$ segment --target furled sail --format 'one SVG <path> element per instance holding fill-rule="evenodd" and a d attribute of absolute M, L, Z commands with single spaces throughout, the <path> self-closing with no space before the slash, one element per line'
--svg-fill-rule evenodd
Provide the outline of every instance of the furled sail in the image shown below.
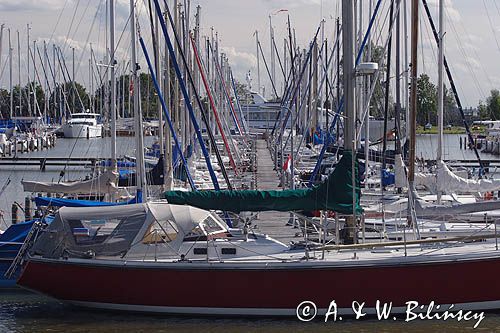
<path fill-rule="evenodd" d="M 437 176 L 437 186 L 439 190 L 446 193 L 459 192 L 485 192 L 496 191 L 500 190 L 500 180 L 490 179 L 478 179 L 480 180 L 467 179 L 459 176 L 452 172 L 444 162 L 440 161 L 438 165 Z"/>
<path fill-rule="evenodd" d="M 433 204 L 428 204 L 420 200 L 415 200 L 415 210 L 418 217 L 433 218 L 445 216 L 455 216 L 458 214 L 465 214 L 479 212 L 484 212 L 496 210 L 500 210 L 500 201 L 496 200 L 461 204 L 454 204 L 450 206 L 437 205 Z"/>
<path fill-rule="evenodd" d="M 435 193 L 440 192 L 449 194 L 458 192 L 465 193 L 481 192 L 500 191 L 500 180 L 492 179 L 481 179 L 479 180 L 469 179 L 462 177 L 450 170 L 444 161 L 438 161 L 436 174 L 426 173 L 415 173 L 415 185 L 425 186 L 430 192 Z M 401 157 L 397 155 L 395 161 L 396 184 L 402 184 L 407 185 L 404 180 L 405 174 L 405 167 Z"/>
<path fill-rule="evenodd" d="M 71 182 L 48 182 L 26 181 L 22 181 L 23 188 L 25 192 L 34 192 L 57 193 L 82 193 L 86 194 L 91 193 L 111 193 L 117 191 L 116 180 L 117 182 L 118 172 L 111 170 L 109 170 L 96 177 L 88 180 Z"/>
<path fill-rule="evenodd" d="M 363 212 L 360 203 L 360 191 L 357 159 L 355 163 L 355 188 L 353 192 L 352 183 L 352 151 L 344 151 L 343 156 L 333 172 L 325 182 L 313 188 L 280 191 L 270 190 L 266 191 L 250 190 L 198 191 L 194 192 L 174 191 L 164 192 L 164 197 L 169 203 L 189 205 L 204 209 L 209 209 L 229 211 L 238 213 L 242 211 L 261 211 L 330 210 L 345 214 L 353 214 L 353 202 L 357 213 Z"/>

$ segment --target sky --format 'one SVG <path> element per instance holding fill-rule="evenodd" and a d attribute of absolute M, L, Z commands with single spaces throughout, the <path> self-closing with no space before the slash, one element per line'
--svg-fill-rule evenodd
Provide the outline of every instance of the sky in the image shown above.
<path fill-rule="evenodd" d="M 340 0 L 191 0 L 190 27 L 194 25 L 194 14 L 196 6 L 201 6 L 201 34 L 207 36 L 216 31 L 221 49 L 227 55 L 237 81 L 245 82 L 246 72 L 251 72 L 253 90 L 257 87 L 257 66 L 255 34 L 257 30 L 268 62 L 270 57 L 269 23 L 271 18 L 278 49 L 283 54 L 283 39 L 287 37 L 287 15 L 289 15 L 298 45 L 306 49 L 320 23 L 324 19 L 324 38 L 328 38 L 330 47 L 335 39 L 335 20 L 340 14 Z M 19 31 L 21 46 L 21 81 L 27 83 L 27 26 L 29 23 L 30 41 L 42 49 L 43 41 L 49 44 L 55 42 L 62 48 L 70 73 L 72 67 L 71 48 L 75 47 L 75 64 L 78 80 L 88 87 L 90 81 L 88 68 L 90 43 L 99 61 L 103 61 L 104 53 L 106 0 L 0 0 L 0 23 L 4 25 L 0 64 L 0 87 L 8 88 L 9 81 L 8 54 L 8 29 L 10 28 L 13 53 L 13 67 L 14 85 L 18 82 L 17 30 Z M 445 53 L 451 68 L 463 105 L 475 107 L 487 98 L 491 89 L 500 89 L 500 0 L 445 0 Z M 425 16 L 421 15 L 418 71 L 427 73 L 433 81 L 437 82 L 437 50 Z M 129 27 L 125 25 L 129 18 L 129 0 L 116 0 L 116 38 L 119 42 L 116 53 L 120 71 L 124 70 L 124 62 L 130 58 Z M 374 38 L 379 45 L 385 45 L 388 27 L 384 20 L 388 12 L 390 0 L 382 0 L 380 15 L 375 24 Z M 141 33 L 152 51 L 146 0 L 136 0 Z M 261 85 L 265 86 L 267 96 L 271 95 L 271 88 L 261 59 L 260 69 Z M 362 7 L 364 29 L 367 25 L 369 0 L 358 0 Z M 437 0 L 429 0 L 433 15 L 437 21 Z M 143 71 L 147 71 L 147 65 L 139 49 L 139 62 Z M 281 70 L 276 64 L 276 76 L 280 77 Z M 173 6 L 173 0 L 168 0 L 169 5 Z M 37 67 L 41 66 L 38 58 Z M 52 55 L 50 46 L 48 53 Z"/>

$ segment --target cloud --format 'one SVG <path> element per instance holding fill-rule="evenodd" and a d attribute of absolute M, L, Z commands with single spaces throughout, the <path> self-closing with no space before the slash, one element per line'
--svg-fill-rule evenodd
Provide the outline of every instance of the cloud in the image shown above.
<path fill-rule="evenodd" d="M 265 3 L 274 7 L 278 8 L 292 8 L 299 7 L 305 5 L 319 5 L 321 4 L 321 0 L 264 0 Z"/>
<path fill-rule="evenodd" d="M 38 11 L 42 10 L 49 11 L 60 10 L 63 6 L 63 1 L 57 0 L 0 0 L 0 11 L 9 11 L 13 12 L 24 11 Z"/>
<path fill-rule="evenodd" d="M 221 47 L 222 52 L 225 53 L 229 60 L 229 63 L 233 71 L 235 78 L 242 82 L 245 82 L 245 77 L 249 70 L 255 69 L 257 64 L 257 60 L 255 55 L 247 52 L 238 51 L 235 47 Z"/>
<path fill-rule="evenodd" d="M 452 0 L 445 0 L 445 1 L 444 5 L 446 14 L 448 19 L 452 20 L 454 22 L 458 22 L 461 20 L 461 16 L 458 10 L 455 8 Z M 429 0 L 428 2 L 429 6 L 433 7 L 438 8 L 439 2 L 438 0 Z"/>

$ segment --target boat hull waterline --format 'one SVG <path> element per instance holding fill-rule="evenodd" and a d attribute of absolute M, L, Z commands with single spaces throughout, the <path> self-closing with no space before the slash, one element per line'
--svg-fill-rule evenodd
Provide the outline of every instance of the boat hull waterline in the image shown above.
<path fill-rule="evenodd" d="M 403 264 L 355 266 L 344 267 L 313 264 L 306 267 L 295 264 L 276 265 L 233 263 L 161 263 L 144 265 L 129 262 L 117 264 L 72 262 L 67 260 L 30 259 L 18 281 L 21 286 L 65 302 L 85 307 L 157 313 L 219 315 L 295 316 L 298 305 L 305 301 L 313 302 L 317 307 L 319 314 L 324 314 L 334 300 L 340 314 L 353 314 L 353 302 L 365 303 L 364 310 L 368 313 L 375 313 L 376 303 L 391 304 L 393 313 L 404 313 L 407 308 L 407 302 L 417 302 L 422 305 L 439 304 L 441 311 L 446 311 L 453 304 L 453 311 L 464 310 L 487 310 L 500 308 L 500 286 L 494 278 L 500 274 L 500 258 L 491 258 L 482 259 Z"/>

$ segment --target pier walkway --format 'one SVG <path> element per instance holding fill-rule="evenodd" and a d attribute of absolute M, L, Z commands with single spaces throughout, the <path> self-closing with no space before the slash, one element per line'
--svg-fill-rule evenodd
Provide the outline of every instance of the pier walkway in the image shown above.
<path fill-rule="evenodd" d="M 290 213 L 286 212 L 267 211 L 258 213 L 259 218 L 252 223 L 258 226 L 257 230 L 274 238 L 281 241 L 286 244 L 292 240 L 300 241 L 302 238 L 300 229 L 291 227 L 286 225 L 290 217 Z M 280 181 L 279 178 L 279 174 L 273 169 L 274 167 L 270 152 L 264 139 L 256 139 L 257 165 L 256 184 L 258 190 L 281 190 L 281 187 L 278 187 Z M 296 233 L 300 235 L 299 237 L 295 237 Z"/>

